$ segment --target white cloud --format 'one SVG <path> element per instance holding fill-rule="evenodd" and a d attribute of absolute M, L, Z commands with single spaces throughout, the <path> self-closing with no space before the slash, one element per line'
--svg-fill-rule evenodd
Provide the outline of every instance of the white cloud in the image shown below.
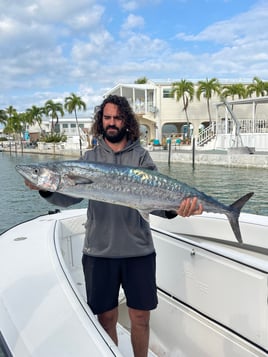
<path fill-rule="evenodd" d="M 256 1 L 256 6 L 249 11 L 224 21 L 220 21 L 205 28 L 198 33 L 179 33 L 175 42 L 173 29 L 176 28 L 176 24 L 169 23 L 160 31 L 157 23 L 148 30 L 146 26 L 149 22 L 148 7 L 156 5 L 159 0 L 115 1 L 113 6 L 106 0 L 77 0 L 73 2 L 62 0 L 26 0 L 20 1 L 0 0 L 0 66 L 1 70 L 0 109 L 11 104 L 23 108 L 40 103 L 45 99 L 64 97 L 65 93 L 78 92 L 88 100 L 96 101 L 100 99 L 104 91 L 110 88 L 120 81 L 131 82 L 142 76 L 152 79 L 204 78 L 208 76 L 223 77 L 252 77 L 256 75 L 264 79 L 268 77 L 268 34 L 266 30 L 268 18 L 268 1 L 260 2 Z M 168 36 L 164 31 L 168 29 Z M 174 0 L 177 5 L 179 0 Z"/>
<path fill-rule="evenodd" d="M 160 3 L 164 0 L 119 0 L 119 3 L 122 8 L 126 11 L 131 12 L 138 9 L 143 7 L 147 5 L 149 6 L 153 6 Z"/>
<path fill-rule="evenodd" d="M 138 2 L 133 0 L 134 1 L 122 0 L 120 2 L 120 3 L 123 9 L 127 11 L 132 11 L 137 9 L 138 7 Z"/>
<path fill-rule="evenodd" d="M 158 39 L 153 39 L 150 37 L 143 34 L 132 34 L 120 47 L 119 57 L 123 60 L 125 58 L 132 58 L 136 60 L 141 61 L 145 58 L 149 58 L 156 59 L 158 55 L 162 58 L 166 51 L 168 51 L 168 46 L 166 42 L 162 40 Z"/>
<path fill-rule="evenodd" d="M 135 14 L 130 14 L 125 21 L 122 26 L 122 28 L 121 33 L 123 34 L 126 32 L 134 30 L 138 28 L 139 29 L 143 28 L 144 24 L 144 20 L 143 17 L 134 15 Z"/>
<path fill-rule="evenodd" d="M 259 40 L 257 39 L 267 38 L 268 7 L 268 2 L 263 2 L 262 6 L 256 6 L 251 10 L 236 16 L 228 20 L 222 21 L 217 22 L 209 26 L 199 33 L 195 35 L 182 33 L 177 34 L 177 38 L 186 41 L 193 41 L 197 42 L 206 41 L 210 41 L 221 44 L 232 44 L 233 41 L 242 40 L 245 38 L 252 40 L 252 39 Z"/>
<path fill-rule="evenodd" d="M 96 1 L 92 0 L 77 0 L 73 1 L 59 0 L 38 0 L 38 11 L 41 16 L 42 13 L 41 19 L 46 19 L 46 21 L 56 22 L 57 21 L 65 22 L 66 18 L 76 17 L 78 13 L 82 13 L 89 10 L 93 6 L 94 6 Z"/>
<path fill-rule="evenodd" d="M 103 14 L 105 9 L 101 6 L 95 5 L 96 6 L 91 6 L 91 8 L 84 12 L 79 13 L 70 18 L 66 20 L 66 23 L 72 28 L 76 30 L 81 30 L 95 28 L 93 27 L 99 26 Z"/>
<path fill-rule="evenodd" d="M 113 42 L 114 42 L 113 38 L 109 32 L 105 30 L 100 30 L 91 33 L 88 37 L 88 41 L 77 41 L 74 45 L 72 49 L 72 57 L 75 62 L 77 61 L 80 62 L 80 61 L 85 62 L 93 60 L 97 60 L 98 56 L 100 58 L 103 56 L 106 60 L 109 55 L 113 56 L 115 51 L 113 51 Z"/>

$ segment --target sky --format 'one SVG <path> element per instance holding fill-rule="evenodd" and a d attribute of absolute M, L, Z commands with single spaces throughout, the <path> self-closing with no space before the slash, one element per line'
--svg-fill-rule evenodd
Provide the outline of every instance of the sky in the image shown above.
<path fill-rule="evenodd" d="M 61 102 L 71 93 L 79 95 L 88 107 L 88 114 L 97 105 L 101 103 L 104 93 L 120 83 L 132 83 L 142 77 L 157 81 L 202 80 L 215 77 L 223 81 L 251 81 L 256 76 L 263 80 L 268 80 L 268 0 L 262 0 L 74 0 L 0 0 L 0 109 L 5 109 L 11 105 L 19 111 L 24 111 L 32 105 L 41 106 L 49 99 Z"/>

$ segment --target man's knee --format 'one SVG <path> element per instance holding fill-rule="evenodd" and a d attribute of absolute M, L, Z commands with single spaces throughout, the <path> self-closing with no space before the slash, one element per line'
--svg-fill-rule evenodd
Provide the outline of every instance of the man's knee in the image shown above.
<path fill-rule="evenodd" d="M 104 328 L 106 330 L 108 330 L 116 326 L 117 321 L 118 317 L 118 310 L 116 307 L 115 309 L 108 311 L 98 315 L 98 319 L 101 324 Z"/>
<path fill-rule="evenodd" d="M 129 314 L 132 325 L 141 326 L 149 326 L 150 315 L 150 311 L 138 310 L 130 308 L 129 309 Z"/>

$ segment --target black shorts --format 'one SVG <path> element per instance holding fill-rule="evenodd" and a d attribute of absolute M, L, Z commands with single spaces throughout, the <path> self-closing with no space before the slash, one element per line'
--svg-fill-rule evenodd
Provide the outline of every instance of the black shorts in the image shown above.
<path fill-rule="evenodd" d="M 149 255 L 140 257 L 122 258 L 115 259 L 111 258 L 91 257 L 93 256 L 83 255 L 82 261 L 85 278 L 87 298 L 87 302 L 94 314 L 99 314 L 113 309 L 118 306 L 118 297 L 121 284 L 125 293 L 128 308 L 129 307 L 135 309 L 144 310 L 148 311 L 156 308 L 157 304 L 156 273 L 155 252 Z"/>

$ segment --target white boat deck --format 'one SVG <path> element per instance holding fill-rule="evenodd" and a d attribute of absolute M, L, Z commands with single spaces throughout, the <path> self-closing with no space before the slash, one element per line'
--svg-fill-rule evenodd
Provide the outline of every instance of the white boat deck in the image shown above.
<path fill-rule="evenodd" d="M 157 255 L 157 275 L 159 306 L 151 313 L 150 356 L 167 357 L 268 357 L 268 254 L 268 217 L 242 216 L 242 234 L 245 239 L 245 245 L 254 245 L 258 248 L 252 250 L 242 249 L 236 243 L 226 221 L 221 217 L 203 215 L 199 218 L 164 220 L 152 217 L 153 234 Z M 118 330 L 119 340 L 118 349 L 104 331 L 86 304 L 84 281 L 81 264 L 82 247 L 84 238 L 84 225 L 86 218 L 86 210 L 81 210 L 70 210 L 48 216 L 44 216 L 11 229 L 0 237 L 0 271 L 9 273 L 2 275 L 0 282 L 0 332 L 4 337 L 14 357 L 59 357 L 88 356 L 89 350 L 92 357 L 104 356 L 133 357 L 129 334 L 129 320 L 124 295 L 121 296 Z M 204 231 L 209 238 L 217 237 L 218 241 L 203 239 Z M 227 243 L 223 244 L 222 239 L 226 239 Z"/>
<path fill-rule="evenodd" d="M 267 284 L 268 263 L 267 254 L 268 249 L 256 246 L 253 250 L 244 249 L 233 241 L 232 231 L 229 232 L 230 237 L 227 236 L 227 244 L 223 244 L 221 240 L 215 241 L 205 240 L 201 237 L 190 235 L 194 233 L 189 230 L 189 220 L 187 229 L 188 235 L 179 235 L 175 233 L 167 233 L 162 223 L 175 225 L 174 220 L 166 220 L 152 217 L 153 233 L 157 254 L 157 276 L 159 289 L 159 306 L 156 314 L 152 312 L 152 323 L 151 346 L 158 356 L 165 356 L 170 353 L 170 347 L 173 343 L 176 348 L 178 339 L 178 332 L 173 337 L 174 341 L 169 340 L 169 346 L 163 347 L 163 342 L 159 343 L 159 331 L 156 335 L 153 330 L 156 321 L 157 328 L 161 324 L 159 318 L 161 307 L 163 305 L 163 321 L 167 318 L 166 311 L 172 307 L 174 316 L 178 315 L 174 322 L 174 331 L 180 331 L 180 315 L 186 307 L 179 306 L 179 302 L 184 302 L 211 319 L 209 324 L 216 320 L 223 326 L 236 329 L 238 333 L 268 349 L 268 335 Z M 61 221 L 61 237 L 68 236 L 68 232 L 73 230 L 74 220 Z M 124 303 L 121 303 L 121 318 L 120 323 L 128 330 L 130 326 L 127 315 L 127 310 Z M 266 231 L 261 229 L 259 233 L 259 241 L 254 243 L 260 244 L 264 238 L 260 232 L 266 237 L 268 221 L 264 224 L 262 220 L 261 225 Z M 250 321 L 249 327 L 242 319 L 233 320 L 233 316 L 239 316 L 240 313 L 243 317 L 246 313 Z M 84 237 L 84 231 L 74 239 L 81 246 L 77 251 L 81 251 Z M 220 223 L 228 227 L 229 223 L 222 216 L 217 218 L 217 230 Z M 83 276 L 76 273 L 79 277 L 77 284 L 83 295 L 84 288 L 81 282 Z M 73 256 L 71 260 L 74 265 L 80 265 L 80 255 L 77 260 Z M 193 260 L 198 261 L 196 272 L 190 265 Z M 79 218 L 74 225 L 83 227 L 83 222 Z M 240 290 L 235 286 L 239 280 Z M 157 342 L 152 342 L 158 333 Z M 166 337 L 167 333 L 163 331 L 161 335 Z M 178 218 L 184 223 L 188 220 Z M 199 234 L 203 234 L 199 226 Z M 262 301 L 258 298 L 263 295 Z M 167 322 L 171 321 L 170 315 Z M 206 221 L 209 217 L 203 217 Z M 223 277 L 219 281 L 218 276 Z M 248 301 L 252 303 L 248 307 Z M 214 326 L 213 331 L 218 329 Z M 223 310 L 221 304 L 225 305 Z M 180 225 L 180 229 L 185 229 Z M 166 328 L 164 323 L 162 328 Z M 184 267 L 188 264 L 189 268 Z"/>

